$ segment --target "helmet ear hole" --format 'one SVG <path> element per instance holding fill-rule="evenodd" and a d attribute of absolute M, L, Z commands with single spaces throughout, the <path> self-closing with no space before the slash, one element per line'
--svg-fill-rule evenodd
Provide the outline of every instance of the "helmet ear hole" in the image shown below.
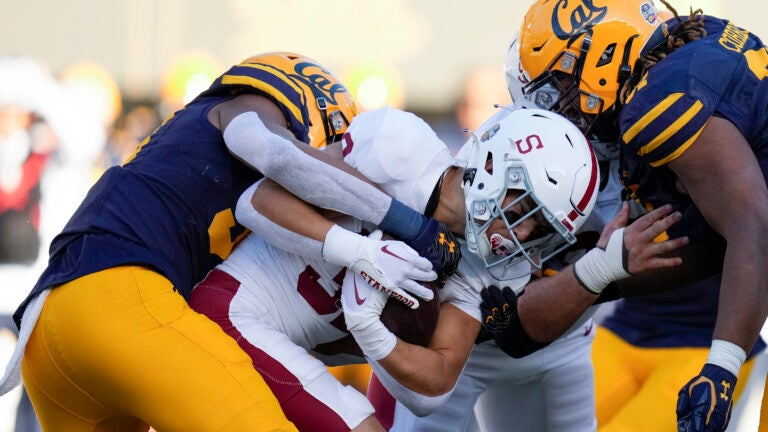
<path fill-rule="evenodd" d="M 614 56 L 617 44 L 615 42 L 608 45 L 601 55 L 596 65 L 597 68 L 610 64 L 613 60 L 613 56 Z"/>
<path fill-rule="evenodd" d="M 485 170 L 488 174 L 493 175 L 493 156 L 491 152 L 488 152 L 486 155 Z"/>

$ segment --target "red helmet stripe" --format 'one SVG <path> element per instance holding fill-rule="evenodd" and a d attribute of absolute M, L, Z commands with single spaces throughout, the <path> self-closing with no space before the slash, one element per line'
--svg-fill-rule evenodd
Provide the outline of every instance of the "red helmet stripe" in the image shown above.
<path fill-rule="evenodd" d="M 588 145 L 589 150 L 591 159 L 591 170 L 589 182 L 584 195 L 581 199 L 576 206 L 576 209 L 583 214 L 588 204 L 592 197 L 595 193 L 598 183 L 598 166 L 595 154 L 591 146 L 592 145 Z"/>

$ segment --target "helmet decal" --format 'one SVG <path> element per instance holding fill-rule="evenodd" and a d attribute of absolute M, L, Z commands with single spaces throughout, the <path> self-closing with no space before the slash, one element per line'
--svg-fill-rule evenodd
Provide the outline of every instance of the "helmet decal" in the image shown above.
<path fill-rule="evenodd" d="M 331 73 L 317 64 L 305 61 L 297 63 L 294 68 L 295 74 L 290 74 L 290 76 L 303 82 L 308 86 L 318 91 L 334 105 L 338 104 L 336 95 L 340 93 L 349 93 L 344 85 L 339 82 L 334 82 L 329 79 Z M 315 95 L 318 97 L 321 95 Z"/>
<path fill-rule="evenodd" d="M 601 21 L 606 15 L 608 10 L 608 6 L 596 7 L 592 0 L 583 0 L 572 9 L 568 8 L 570 0 L 559 0 L 553 9 L 551 23 L 553 32 L 556 37 L 561 40 L 567 40 L 574 35 L 579 33 L 589 26 Z"/>
<path fill-rule="evenodd" d="M 640 5 L 640 11 L 646 21 L 650 24 L 656 23 L 657 16 L 657 12 L 655 7 L 650 3 L 644 3 Z"/>

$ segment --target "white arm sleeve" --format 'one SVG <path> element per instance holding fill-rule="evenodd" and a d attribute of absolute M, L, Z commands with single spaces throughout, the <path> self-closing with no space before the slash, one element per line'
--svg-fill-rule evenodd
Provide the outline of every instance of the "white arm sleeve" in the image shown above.
<path fill-rule="evenodd" d="M 380 381 L 393 397 L 409 409 L 413 413 L 417 416 L 422 417 L 430 414 L 443 404 L 449 398 L 454 389 L 446 393 L 438 396 L 426 396 L 409 389 L 398 382 L 397 380 L 387 373 L 385 369 L 376 361 L 368 359 L 370 365 L 376 374 Z"/>
<path fill-rule="evenodd" d="M 235 216 L 239 223 L 249 229 L 255 234 L 263 238 L 266 242 L 286 251 L 302 256 L 314 259 L 322 260 L 322 251 L 323 243 L 318 241 L 301 235 L 289 230 L 273 222 L 254 208 L 251 203 L 251 198 L 260 183 L 259 181 L 243 192 L 239 199 L 236 207 Z"/>
<path fill-rule="evenodd" d="M 271 178 L 301 199 L 323 208 L 338 211 L 378 225 L 387 213 L 391 204 L 391 198 L 385 193 L 357 178 L 311 156 L 295 146 L 292 142 L 269 131 L 255 112 L 249 111 L 238 115 L 228 124 L 223 133 L 223 138 L 230 152 L 265 176 Z"/>

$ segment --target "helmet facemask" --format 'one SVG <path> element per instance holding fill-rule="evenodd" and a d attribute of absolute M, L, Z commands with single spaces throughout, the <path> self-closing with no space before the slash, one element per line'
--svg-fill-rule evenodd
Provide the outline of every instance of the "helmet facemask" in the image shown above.
<path fill-rule="evenodd" d="M 587 53 L 591 45 L 591 30 L 584 33 L 578 55 L 569 49 L 559 53 L 549 65 L 544 72 L 524 86 L 523 92 L 535 99 L 542 89 L 547 89 L 546 93 L 549 103 L 548 108 L 540 107 L 564 116 L 576 125 L 586 136 L 599 141 L 606 141 L 605 137 L 596 136 L 595 131 L 603 129 L 596 127 L 605 113 L 605 100 L 599 95 L 581 88 L 581 76 Z"/>
<path fill-rule="evenodd" d="M 530 266 L 529 272 L 540 270 L 543 263 L 575 242 L 576 237 L 553 216 L 534 195 L 524 163 L 517 161 L 509 161 L 506 173 L 502 176 L 504 184 L 501 189 L 503 193 L 486 195 L 481 192 L 486 186 L 479 178 L 477 185 L 465 185 L 465 196 L 471 204 L 467 206 L 465 236 L 469 250 L 479 256 L 492 274 L 501 274 L 506 269 L 527 260 Z M 531 218 L 538 225 L 521 242 L 515 233 L 515 229 Z M 508 232 L 508 238 L 495 233 L 489 235 L 488 231 L 496 220 L 500 220 Z M 465 181 L 474 182 L 465 175 Z M 519 213 L 516 209 L 523 209 Z"/>
<path fill-rule="evenodd" d="M 596 195 L 596 187 L 599 176 L 594 155 L 587 141 L 574 125 L 559 115 L 537 108 L 498 112 L 494 121 L 486 122 L 459 153 L 468 161 L 462 185 L 465 196 L 465 237 L 468 249 L 482 259 L 487 269 L 494 275 L 502 275 L 510 267 L 520 263 L 527 263 L 527 267 L 516 267 L 515 274 L 527 268 L 528 273 L 538 270 L 546 260 L 564 250 L 576 241 L 575 233 L 591 211 Z"/>

